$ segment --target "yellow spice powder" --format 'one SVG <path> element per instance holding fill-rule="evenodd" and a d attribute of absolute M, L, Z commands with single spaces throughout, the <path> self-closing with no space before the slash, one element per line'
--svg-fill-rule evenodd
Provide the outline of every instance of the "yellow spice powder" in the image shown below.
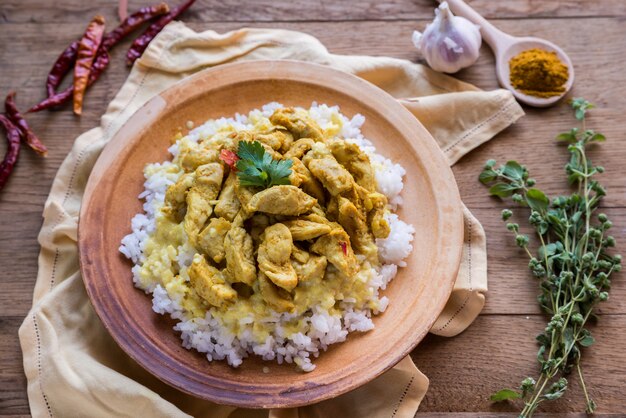
<path fill-rule="evenodd" d="M 513 87 L 525 94 L 543 98 L 560 95 L 564 92 L 566 83 L 568 79 L 568 67 L 560 60 L 555 52 L 551 52 L 540 49 L 530 49 L 520 53 L 509 61 L 510 73 L 510 81 Z"/>

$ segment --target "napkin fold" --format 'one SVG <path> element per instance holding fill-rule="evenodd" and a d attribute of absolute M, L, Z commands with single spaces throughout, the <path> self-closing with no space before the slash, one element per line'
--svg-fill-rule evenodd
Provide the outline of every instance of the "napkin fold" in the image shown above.
<path fill-rule="evenodd" d="M 169 387 L 141 368 L 118 347 L 104 328 L 89 302 L 79 270 L 77 246 L 78 215 L 85 186 L 93 165 L 107 142 L 132 114 L 151 97 L 189 75 L 206 68 L 232 61 L 267 59 L 293 59 L 325 64 L 361 77 L 386 90 L 410 110 L 431 133 L 452 165 L 465 154 L 517 120 L 524 112 L 505 89 L 487 92 L 409 61 L 385 57 L 332 55 L 315 37 L 299 32 L 269 29 L 243 29 L 223 34 L 212 31 L 197 33 L 179 22 L 172 22 L 153 40 L 102 117 L 100 126 L 80 135 L 57 173 L 43 213 L 44 221 L 39 237 L 41 248 L 32 308 L 19 329 L 32 416 L 148 417 L 245 417 L 302 418 L 326 416 L 413 417 L 428 387 L 428 381 L 408 356 L 392 369 L 368 384 L 336 398 L 306 407 L 268 411 L 233 408 L 198 399 Z M 485 233 L 479 223 L 464 206 L 465 236 L 463 256 L 452 296 L 430 332 L 445 336 L 454 336 L 469 326 L 482 309 L 487 285 Z"/>

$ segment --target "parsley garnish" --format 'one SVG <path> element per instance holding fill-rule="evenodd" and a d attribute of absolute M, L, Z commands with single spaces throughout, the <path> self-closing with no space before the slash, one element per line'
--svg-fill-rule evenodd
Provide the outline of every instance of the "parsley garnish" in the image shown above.
<path fill-rule="evenodd" d="M 277 185 L 286 185 L 290 184 L 289 178 L 293 161 L 289 159 L 283 160 L 274 160 L 271 155 L 267 153 L 259 141 L 247 142 L 243 141 L 239 143 L 237 155 L 240 159 L 236 164 L 238 178 L 241 185 L 246 186 L 253 186 L 267 188 Z"/>

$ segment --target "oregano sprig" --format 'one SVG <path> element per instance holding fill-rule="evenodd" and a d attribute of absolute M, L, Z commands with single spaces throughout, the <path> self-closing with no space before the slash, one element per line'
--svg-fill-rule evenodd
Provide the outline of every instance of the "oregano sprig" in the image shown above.
<path fill-rule="evenodd" d="M 550 317 L 547 326 L 536 338 L 539 345 L 537 356 L 541 373 L 536 380 L 530 377 L 523 380 L 518 390 L 504 389 L 490 396 L 493 401 L 523 399 L 524 406 L 519 417 L 530 417 L 542 402 L 560 398 L 569 386 L 566 376 L 575 370 L 584 394 L 587 412 L 592 413 L 596 407 L 585 384 L 580 362 L 583 349 L 594 344 L 594 338 L 586 326 L 590 318 L 594 317 L 593 310 L 599 303 L 608 299 L 612 273 L 621 271 L 621 255 L 610 255 L 609 249 L 615 246 L 615 239 L 607 233 L 613 225 L 605 214 L 594 215 L 606 191 L 594 177 L 605 170 L 602 166 L 594 165 L 585 152 L 591 143 L 606 141 L 604 135 L 585 128 L 585 114 L 595 106 L 581 98 L 571 101 L 575 118 L 581 121 L 581 127 L 559 134 L 555 139 L 567 143 L 570 158 L 565 167 L 568 182 L 576 190 L 570 194 L 550 198 L 537 188 L 526 167 L 513 160 L 497 168 L 495 160 L 488 160 L 478 179 L 485 185 L 490 185 L 489 194 L 508 199 L 530 210 L 529 222 L 539 240 L 539 247 L 532 251 L 528 235 L 521 234 L 519 224 L 508 222 L 505 227 L 515 235 L 516 244 L 529 255 L 529 270 L 538 280 L 541 292 L 537 299 L 541 308 Z M 501 212 L 502 220 L 508 221 L 514 213 L 509 208 Z"/>

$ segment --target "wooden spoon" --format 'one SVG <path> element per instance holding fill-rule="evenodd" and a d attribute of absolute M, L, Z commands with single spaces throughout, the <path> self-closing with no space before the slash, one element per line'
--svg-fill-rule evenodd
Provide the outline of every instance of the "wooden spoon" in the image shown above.
<path fill-rule="evenodd" d="M 462 0 L 447 0 L 450 10 L 455 14 L 463 17 L 480 26 L 481 36 L 493 50 L 496 60 L 496 72 L 498 80 L 501 86 L 511 91 L 518 101 L 534 107 L 546 107 L 554 104 L 567 94 L 574 82 L 574 70 L 570 59 L 560 47 L 546 40 L 535 37 L 515 37 L 503 32 L 495 27 Z M 527 95 L 513 88 L 510 82 L 509 60 L 523 51 L 535 48 L 556 52 L 561 61 L 568 67 L 569 73 L 562 95 L 543 98 Z"/>

